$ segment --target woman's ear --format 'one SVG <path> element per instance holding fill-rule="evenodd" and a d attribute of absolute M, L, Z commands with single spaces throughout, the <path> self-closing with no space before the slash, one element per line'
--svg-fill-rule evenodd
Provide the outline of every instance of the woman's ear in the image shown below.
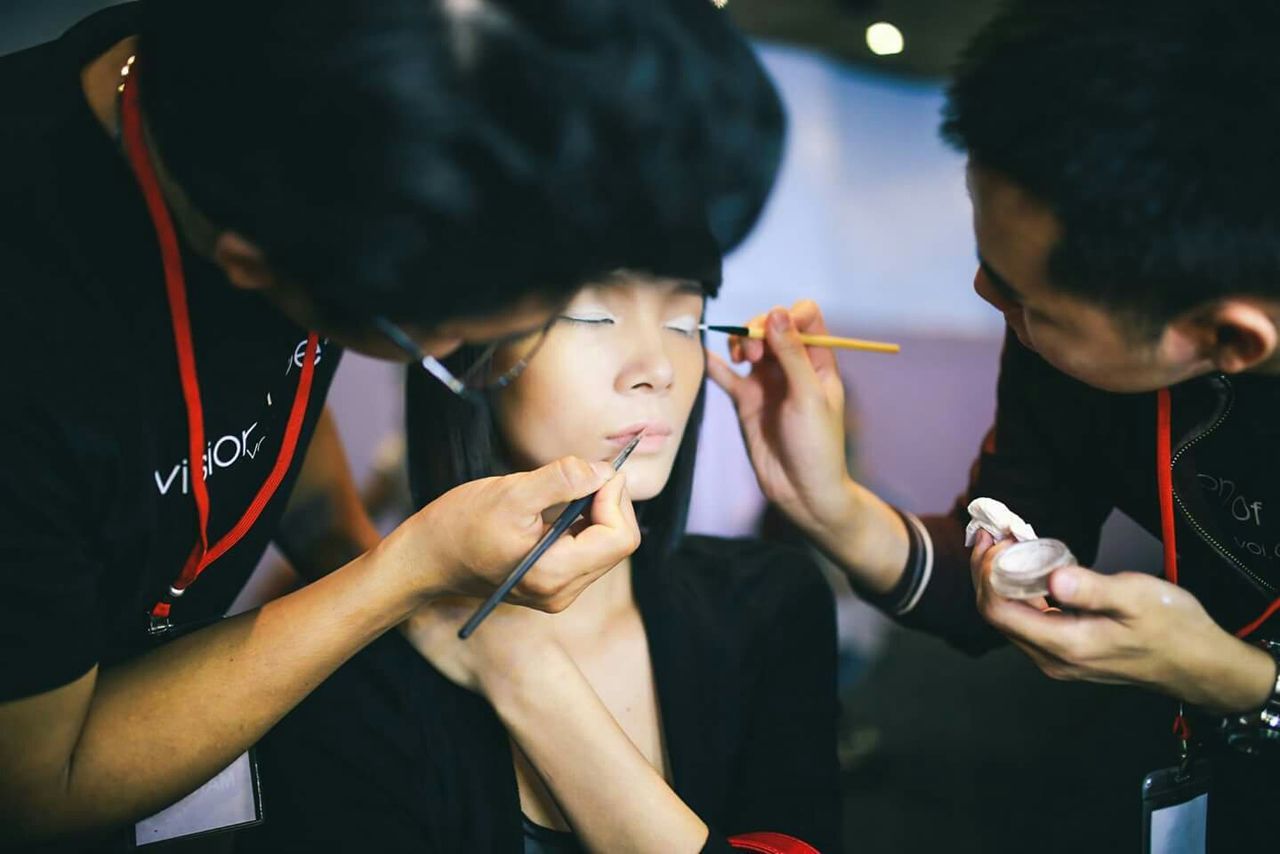
<path fill-rule="evenodd" d="M 275 277 L 267 263 L 265 255 L 257 245 L 234 231 L 222 231 L 215 239 L 213 254 L 214 260 L 225 273 L 232 284 L 239 289 L 260 291 L 271 289 L 276 283 Z"/>
<path fill-rule="evenodd" d="M 1275 313 L 1263 302 L 1244 299 L 1226 299 L 1195 315 L 1175 322 L 1174 327 L 1181 327 L 1182 333 L 1197 341 L 1201 355 L 1223 373 L 1232 374 L 1247 371 L 1275 357 L 1280 339 Z"/>

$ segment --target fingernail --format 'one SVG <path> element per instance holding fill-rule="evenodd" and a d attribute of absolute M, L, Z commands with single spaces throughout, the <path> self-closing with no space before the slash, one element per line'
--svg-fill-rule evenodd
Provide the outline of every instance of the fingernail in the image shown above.
<path fill-rule="evenodd" d="M 790 322 L 789 315 L 784 311 L 780 309 L 776 309 L 770 312 L 769 320 L 773 329 L 778 332 L 784 332 L 789 328 Z"/>
<path fill-rule="evenodd" d="M 611 479 L 615 472 L 611 464 L 603 461 L 596 461 L 592 463 L 592 468 L 600 479 L 606 482 Z"/>

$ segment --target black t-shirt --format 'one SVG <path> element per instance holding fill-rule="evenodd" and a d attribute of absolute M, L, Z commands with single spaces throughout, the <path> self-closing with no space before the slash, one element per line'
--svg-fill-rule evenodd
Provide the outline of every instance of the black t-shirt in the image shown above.
<path fill-rule="evenodd" d="M 633 578 L 634 596 L 645 626 L 673 790 L 712 828 L 708 851 L 727 851 L 726 836 L 768 830 L 793 835 L 830 854 L 842 851 L 839 776 L 836 754 L 835 620 L 832 593 L 816 567 L 802 552 L 764 543 L 688 536 L 674 558 L 655 566 L 638 559 Z M 269 733 L 259 746 L 265 825 L 242 833 L 237 852 L 297 850 L 519 854 L 527 849 L 508 735 L 491 707 L 481 697 L 451 684 L 394 631 L 357 654 Z M 545 850 L 568 841 L 543 833 Z"/>
<path fill-rule="evenodd" d="M 1211 532 L 1231 555 L 1273 591 L 1280 590 L 1280 453 L 1280 383 L 1273 377 L 1257 375 L 1239 375 L 1226 379 L 1232 391 L 1230 408 L 1218 427 L 1203 437 L 1191 451 L 1204 502 L 1212 514 L 1215 530 Z"/>
<path fill-rule="evenodd" d="M 161 263 L 151 221 L 122 154 L 94 118 L 79 86 L 82 65 L 134 31 L 136 6 L 109 9 L 83 22 L 58 41 L 0 58 L 0 78 L 10 82 L 0 106 L 0 348 L 0 442 L 5 454 L 0 469 L 0 701 L 27 696 L 71 682 L 94 665 L 134 656 L 147 647 L 146 612 L 179 572 L 198 535 L 190 481 L 206 463 L 187 461 L 188 434 Z M 257 294 L 236 290 L 213 264 L 184 251 L 183 258 L 208 447 L 211 543 L 236 524 L 275 463 L 302 364 L 306 331 L 289 322 Z M 224 612 L 262 554 L 287 500 L 340 356 L 340 349 L 322 340 L 307 415 L 291 469 L 249 534 L 204 573 L 172 609 L 176 626 L 219 617 Z"/>

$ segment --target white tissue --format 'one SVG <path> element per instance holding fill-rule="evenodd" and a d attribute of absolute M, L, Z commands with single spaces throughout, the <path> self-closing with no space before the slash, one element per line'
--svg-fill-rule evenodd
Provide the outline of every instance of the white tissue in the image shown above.
<path fill-rule="evenodd" d="M 1003 503 L 995 499 L 982 497 L 974 500 L 967 507 L 971 520 L 966 529 L 965 543 L 966 547 L 972 546 L 979 530 L 986 530 L 997 542 L 1009 536 L 1021 542 L 1037 539 L 1037 535 L 1032 527 Z"/>

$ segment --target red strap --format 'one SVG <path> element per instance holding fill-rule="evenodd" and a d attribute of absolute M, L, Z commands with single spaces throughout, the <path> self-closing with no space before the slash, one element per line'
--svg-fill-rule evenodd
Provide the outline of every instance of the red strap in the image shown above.
<path fill-rule="evenodd" d="M 1278 598 L 1270 604 L 1259 617 L 1236 632 L 1237 637 L 1244 638 L 1250 635 L 1259 628 L 1274 614 L 1280 609 L 1280 598 Z"/>
<path fill-rule="evenodd" d="M 124 88 L 122 103 L 121 120 L 126 152 L 143 194 L 159 242 L 188 423 L 190 465 L 194 473 L 204 447 L 202 402 L 199 395 L 184 278 L 176 233 L 168 213 L 160 186 L 145 152 L 146 149 L 136 82 Z M 193 474 L 192 485 L 198 516 L 202 550 L 207 550 L 207 526 L 209 503 L 204 478 Z"/>
<path fill-rule="evenodd" d="M 1172 584 L 1178 585 L 1178 572 L 1175 523 L 1173 507 L 1171 441 L 1171 404 L 1170 393 L 1167 388 L 1159 390 L 1157 398 L 1157 474 L 1165 577 Z"/>
<path fill-rule="evenodd" d="M 208 538 L 209 500 L 203 459 L 205 444 L 204 420 L 179 242 L 158 179 L 146 152 L 146 142 L 138 100 L 138 63 L 133 63 L 128 85 L 123 90 L 121 118 L 125 150 L 142 192 L 154 227 L 161 254 L 188 428 L 188 454 L 193 496 L 196 507 L 198 540 L 171 588 L 179 594 L 192 584 L 206 568 L 229 550 L 252 528 L 289 470 L 308 405 L 319 338 L 315 332 L 309 333 L 298 385 L 276 462 L 248 508 L 233 527 L 211 547 Z M 163 599 L 152 610 L 153 617 L 166 618 L 171 605 Z"/>
<path fill-rule="evenodd" d="M 1168 389 L 1161 389 L 1157 396 L 1157 475 L 1163 547 L 1165 577 L 1173 584 L 1178 584 L 1178 573 L 1173 504 L 1171 442 L 1171 397 Z M 1238 638 L 1247 638 L 1280 609 L 1279 597 L 1264 610 L 1260 616 L 1235 632 Z"/>
<path fill-rule="evenodd" d="M 817 849 L 802 840 L 781 833 L 769 832 L 756 832 L 737 835 L 729 838 L 728 842 L 734 849 L 756 852 L 763 854 L 822 854 Z"/>

